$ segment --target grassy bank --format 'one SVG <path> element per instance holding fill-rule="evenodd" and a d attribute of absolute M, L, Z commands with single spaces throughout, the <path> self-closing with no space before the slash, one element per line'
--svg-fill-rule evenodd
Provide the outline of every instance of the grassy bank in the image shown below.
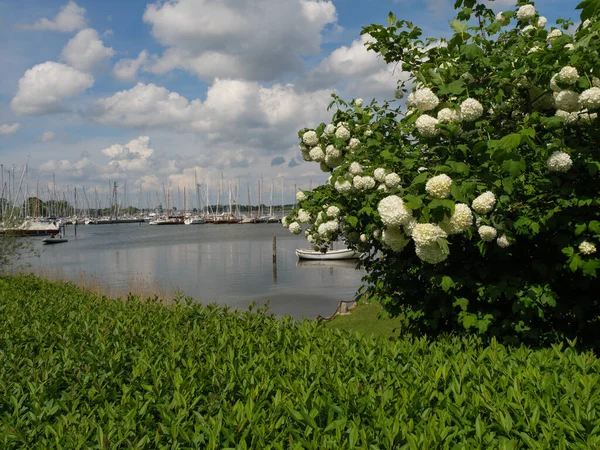
<path fill-rule="evenodd" d="M 324 449 L 345 448 L 600 448 L 600 363 L 593 355 L 559 347 L 535 351 L 525 348 L 511 349 L 495 344 L 485 348 L 472 339 L 425 340 L 406 337 L 387 342 L 327 328 L 317 323 L 275 318 L 265 312 L 236 312 L 214 306 L 187 305 L 185 301 L 171 306 L 130 298 L 123 302 L 86 294 L 72 285 L 48 282 L 32 277 L 0 278 L 0 448 L 282 448 Z"/>
<path fill-rule="evenodd" d="M 337 316 L 323 324 L 327 328 L 350 332 L 356 332 L 367 337 L 375 336 L 388 339 L 394 336 L 399 336 L 401 328 L 401 322 L 399 318 L 381 318 L 383 311 L 381 307 L 378 303 L 361 303 L 349 312 L 351 314 Z"/>

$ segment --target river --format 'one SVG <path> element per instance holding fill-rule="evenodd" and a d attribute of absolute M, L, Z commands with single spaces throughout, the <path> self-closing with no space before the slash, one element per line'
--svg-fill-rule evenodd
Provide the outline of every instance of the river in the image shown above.
<path fill-rule="evenodd" d="M 270 311 L 278 315 L 313 318 L 319 315 L 328 316 L 332 314 L 341 300 L 352 300 L 361 283 L 364 271 L 356 269 L 354 261 L 312 262 L 299 262 L 295 254 L 295 248 L 308 248 L 303 235 L 295 236 L 279 224 L 185 225 L 152 226 L 145 224 L 78 225 L 76 234 L 73 226 L 67 227 L 66 234 L 69 242 L 47 246 L 42 244 L 41 238 L 33 238 L 35 248 L 40 251 L 39 257 L 27 259 L 33 272 L 52 278 L 64 278 L 89 286 L 98 285 L 101 291 L 120 295 L 131 290 L 149 295 L 155 293 L 170 297 L 177 291 L 203 303 L 215 303 L 245 310 L 252 301 L 261 305 L 268 301 Z M 272 242 L 274 234 L 277 240 L 276 264 L 272 263 Z"/>

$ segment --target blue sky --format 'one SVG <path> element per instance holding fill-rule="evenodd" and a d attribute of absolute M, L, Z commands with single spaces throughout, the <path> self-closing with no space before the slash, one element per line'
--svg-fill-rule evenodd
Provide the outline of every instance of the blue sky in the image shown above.
<path fill-rule="evenodd" d="M 50 182 L 54 173 L 60 186 L 105 186 L 110 179 L 149 190 L 162 189 L 162 184 L 193 187 L 195 172 L 203 183 L 215 184 L 220 178 L 252 182 L 261 177 L 284 179 L 287 199 L 291 199 L 294 184 L 305 187 L 322 182 L 326 178 L 315 164 L 302 161 L 297 147 L 296 130 L 329 119 L 326 107 L 334 90 L 346 98 L 392 98 L 398 73 L 364 49 L 359 34 L 362 25 L 385 22 L 388 11 L 421 25 L 425 36 L 446 36 L 454 0 L 175 0 L 152 2 L 145 0 L 0 0 L 0 63 L 0 161 L 5 167 L 22 166 L 29 156 L 29 184 Z M 577 19 L 576 0 L 545 0 L 536 4 L 552 24 L 558 15 Z M 514 7 L 515 0 L 498 0 L 489 4 L 500 11 Z"/>

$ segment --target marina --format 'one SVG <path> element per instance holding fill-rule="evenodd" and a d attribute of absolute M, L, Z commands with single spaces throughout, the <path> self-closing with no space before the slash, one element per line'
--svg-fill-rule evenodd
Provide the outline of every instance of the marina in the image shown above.
<path fill-rule="evenodd" d="M 340 301 L 353 299 L 365 272 L 356 269 L 356 261 L 299 261 L 295 250 L 307 246 L 304 237 L 292 235 L 279 224 L 217 226 L 210 224 L 194 227 L 157 227 L 142 223 L 121 223 L 102 226 L 77 226 L 76 236 L 74 226 L 66 226 L 68 242 L 61 245 L 42 245 L 42 239 L 30 238 L 41 255 L 26 260 L 32 272 L 53 278 L 63 278 L 78 282 L 83 278 L 99 280 L 106 288 L 126 294 L 128 289 L 143 292 L 161 291 L 173 294 L 178 291 L 204 303 L 212 302 L 245 310 L 253 301 L 260 305 L 269 302 L 270 311 L 276 314 L 311 318 L 332 315 Z M 277 239 L 276 262 L 272 250 L 273 236 Z"/>

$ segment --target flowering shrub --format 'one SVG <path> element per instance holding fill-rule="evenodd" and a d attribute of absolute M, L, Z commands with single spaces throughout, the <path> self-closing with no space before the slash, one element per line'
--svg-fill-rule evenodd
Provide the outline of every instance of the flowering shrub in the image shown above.
<path fill-rule="evenodd" d="M 334 96 L 336 111 L 330 124 L 299 131 L 304 159 L 317 162 L 331 176 L 325 185 L 298 194 L 299 205 L 311 219 L 294 211 L 288 219 L 307 223 L 306 238 L 321 249 L 337 238 L 364 253 L 361 262 L 368 272 L 362 291 L 377 297 L 391 312 L 403 312 L 429 332 L 463 330 L 521 340 L 535 340 L 577 336 L 589 343 L 598 333 L 600 310 L 597 245 L 600 241 L 600 52 L 600 2 L 585 0 L 580 5 L 582 23 L 572 35 L 573 23 L 563 19 L 547 29 L 547 21 L 530 2 L 520 2 L 514 10 L 497 14 L 474 0 L 456 0 L 457 18 L 450 23 L 455 34 L 449 39 L 421 39 L 421 30 L 409 22 L 388 16 L 389 26 L 371 25 L 362 31 L 369 36 L 367 46 L 390 63 L 399 63 L 407 76 L 399 84 L 396 100 L 408 94 L 405 106 L 395 100 L 381 104 L 344 101 Z M 332 147 L 339 151 L 329 161 L 311 157 L 315 149 Z"/>

